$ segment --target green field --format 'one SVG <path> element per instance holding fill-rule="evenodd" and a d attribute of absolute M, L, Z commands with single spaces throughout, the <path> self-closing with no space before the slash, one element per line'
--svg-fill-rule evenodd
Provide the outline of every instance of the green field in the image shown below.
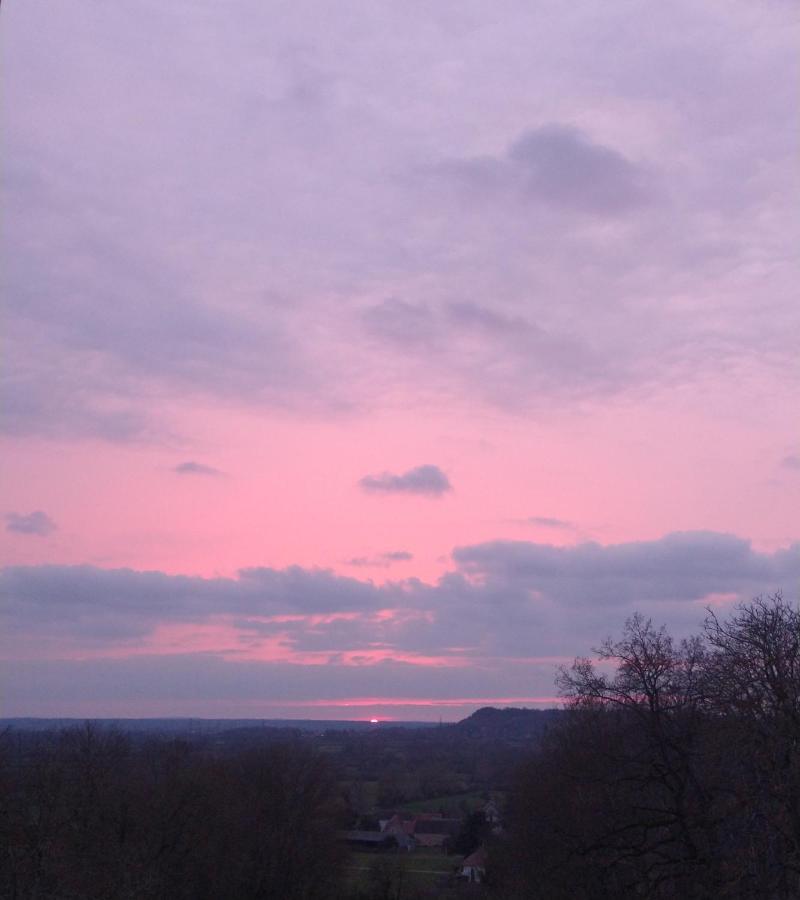
<path fill-rule="evenodd" d="M 428 886 L 437 879 L 454 873 L 460 866 L 463 857 L 456 855 L 447 856 L 442 853 L 419 852 L 383 854 L 364 852 L 353 852 L 347 866 L 352 886 L 366 887 L 370 883 L 371 871 L 377 866 L 390 868 L 395 878 L 401 878 L 404 883 L 421 887 Z"/>
<path fill-rule="evenodd" d="M 444 813 L 446 817 L 458 818 L 467 813 L 482 809 L 490 797 L 499 805 L 502 795 L 497 792 L 490 792 L 481 791 L 456 794 L 416 801 L 403 804 L 399 807 L 400 810 L 415 813 Z"/>

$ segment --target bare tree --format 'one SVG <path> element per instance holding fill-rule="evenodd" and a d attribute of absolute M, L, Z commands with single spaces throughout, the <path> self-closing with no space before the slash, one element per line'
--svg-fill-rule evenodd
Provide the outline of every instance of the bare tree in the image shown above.
<path fill-rule="evenodd" d="M 610 724 L 618 739 L 606 745 L 614 760 L 606 777 L 613 790 L 615 809 L 612 827 L 600 828 L 595 844 L 596 856 L 611 864 L 623 862 L 634 870 L 635 881 L 650 888 L 681 883 L 683 896 L 717 896 L 720 886 L 714 870 L 715 834 L 713 804 L 708 788 L 705 762 L 698 750 L 705 730 L 702 703 L 703 668 L 706 654 L 698 637 L 676 645 L 664 628 L 656 629 L 651 622 L 637 614 L 627 621 L 620 641 L 607 640 L 595 651 L 601 664 L 616 664 L 614 674 L 605 674 L 590 659 L 578 659 L 570 670 L 562 669 L 556 681 L 563 695 L 574 710 L 590 712 L 598 735 L 599 718 L 611 718 Z"/>
<path fill-rule="evenodd" d="M 772 885 L 779 896 L 800 896 L 800 612 L 777 594 L 740 605 L 729 619 L 722 620 L 710 609 L 703 629 L 710 649 L 706 665 L 706 701 L 710 714 L 722 724 L 736 752 L 731 774 L 740 817 L 746 822 L 750 845 L 742 848 L 758 867 L 761 881 Z"/>
<path fill-rule="evenodd" d="M 787 900 L 800 896 L 800 613 L 778 595 L 742 604 L 724 621 L 710 610 L 701 635 L 676 643 L 665 629 L 638 615 L 627 621 L 621 639 L 605 641 L 596 651 L 597 660 L 579 658 L 556 679 L 570 713 L 521 773 L 509 811 L 509 834 L 505 870 L 511 896 L 550 898 L 716 898 Z M 497 855 L 502 871 L 503 849 Z"/>

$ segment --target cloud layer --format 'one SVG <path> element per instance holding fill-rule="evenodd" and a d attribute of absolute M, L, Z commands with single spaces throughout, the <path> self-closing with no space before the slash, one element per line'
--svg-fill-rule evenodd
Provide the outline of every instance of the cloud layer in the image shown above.
<path fill-rule="evenodd" d="M 4 204 L 16 227 L 6 235 L 4 278 L 9 333 L 3 427 L 7 434 L 133 442 L 164 440 L 175 424 L 169 405 L 199 402 L 330 416 L 398 401 L 411 392 L 440 402 L 531 409 L 689 382 L 734 364 L 762 375 L 778 362 L 798 378 L 793 342 L 798 324 L 791 268 L 796 133 L 790 124 L 797 21 L 787 5 L 675 3 L 661 9 L 598 9 L 587 0 L 555 14 L 522 5 L 502 18 L 452 2 L 413 12 L 346 5 L 340 17 L 247 1 L 233 18 L 218 10 L 202 16 L 185 0 L 162 10 L 116 4 L 112 12 L 69 2 L 56 8 L 39 0 L 7 14 L 9 82 Z M 359 18 L 364 44 L 354 48 L 347 22 Z"/>
<path fill-rule="evenodd" d="M 699 532 L 667 535 L 661 540 L 613 545 L 583 544 L 567 549 L 529 542 L 495 542 L 459 548 L 453 553 L 457 568 L 432 585 L 412 579 L 380 586 L 321 570 L 256 568 L 241 571 L 236 579 L 205 579 L 127 570 L 105 570 L 89 567 L 17 567 L 3 570 L 5 655 L 21 662 L 33 681 L 13 679 L 6 695 L 9 708 L 22 710 L 35 685 L 66 671 L 108 672 L 110 677 L 90 690 L 109 697 L 109 685 L 129 681 L 119 698 L 145 691 L 160 678 L 165 696 L 225 698 L 239 685 L 242 700 L 262 700 L 265 704 L 325 698 L 339 702 L 360 696 L 412 697 L 551 696 L 554 662 L 588 652 L 637 609 L 681 635 L 698 629 L 707 604 L 726 606 L 759 593 L 792 588 L 800 577 L 800 543 L 771 554 L 754 551 L 748 541 L 729 535 Z M 74 703 L 80 696 L 83 675 L 73 687 L 59 686 L 57 693 Z"/>

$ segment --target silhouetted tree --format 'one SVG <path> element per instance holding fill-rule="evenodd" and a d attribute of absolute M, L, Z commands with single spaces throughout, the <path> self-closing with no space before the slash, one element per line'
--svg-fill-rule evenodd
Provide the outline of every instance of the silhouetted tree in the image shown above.
<path fill-rule="evenodd" d="M 557 680 L 571 712 L 561 727 L 552 729 L 538 754 L 522 769 L 509 808 L 509 842 L 495 854 L 505 888 L 511 896 L 551 898 L 781 898 L 800 897 L 800 616 L 777 595 L 742 605 L 724 623 L 711 613 L 700 636 L 676 644 L 667 633 L 637 615 L 628 621 L 621 640 L 605 642 L 597 651 L 600 665 L 581 658 Z"/>
<path fill-rule="evenodd" d="M 776 896 L 800 896 L 800 613 L 778 594 L 741 605 L 730 618 L 722 622 L 711 610 L 705 624 L 705 634 L 710 650 L 706 667 L 706 706 L 724 731 L 728 763 L 736 821 L 747 836 L 739 842 L 739 866 L 753 883 L 774 891 Z"/>

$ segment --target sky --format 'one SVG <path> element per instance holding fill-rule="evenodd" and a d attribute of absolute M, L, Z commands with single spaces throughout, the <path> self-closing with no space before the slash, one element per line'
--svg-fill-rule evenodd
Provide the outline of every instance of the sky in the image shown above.
<path fill-rule="evenodd" d="M 2 390 L 0 714 L 7 716 L 174 716 L 455 720 L 484 705 L 556 706 L 555 669 L 595 648 L 637 610 L 678 636 L 698 631 L 707 612 L 777 590 L 800 601 L 800 303 L 798 299 L 800 12 L 789 0 L 419 2 L 28 0 L 2 10 Z"/>

